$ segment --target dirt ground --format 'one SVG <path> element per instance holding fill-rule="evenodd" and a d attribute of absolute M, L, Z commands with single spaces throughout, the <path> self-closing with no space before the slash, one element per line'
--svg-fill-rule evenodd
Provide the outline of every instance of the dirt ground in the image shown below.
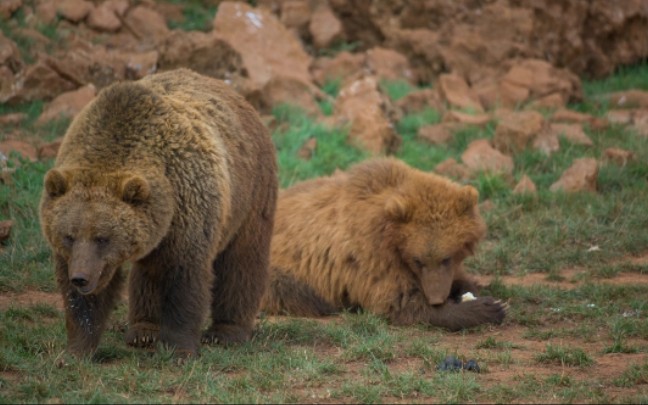
<path fill-rule="evenodd" d="M 486 333 L 442 333 L 438 344 L 439 348 L 444 349 L 449 353 L 456 353 L 459 357 L 479 359 L 480 364 L 487 369 L 478 376 L 483 392 L 487 392 L 490 387 L 521 383 L 527 378 L 543 381 L 550 376 L 559 376 L 572 382 L 584 383 L 593 390 L 604 390 L 606 396 L 612 400 L 627 397 L 637 393 L 637 385 L 630 388 L 615 387 L 613 383 L 632 364 L 642 365 L 645 361 L 647 353 L 604 353 L 604 349 L 610 344 L 609 336 L 589 336 L 585 339 L 561 336 L 550 341 L 525 337 L 530 327 L 506 322 L 502 325 L 490 327 Z M 517 285 L 529 287 L 538 284 L 565 290 L 573 289 L 582 284 L 580 275 L 588 270 L 584 268 L 563 270 L 559 281 L 548 280 L 546 274 L 534 273 L 518 276 L 504 276 L 499 279 L 506 286 Z M 595 367 L 581 368 L 552 363 L 539 363 L 534 357 L 544 352 L 548 343 L 565 347 L 582 348 L 594 361 Z M 39 291 L 26 291 L 21 293 L 0 295 L 0 310 L 44 304 L 63 310 L 62 301 L 58 293 L 50 293 Z M 437 371 L 424 370 L 426 366 L 420 357 L 400 357 L 389 362 L 389 370 L 394 373 L 418 370 L 428 373 Z M 331 398 L 331 386 L 302 388 L 302 394 L 299 387 L 295 387 L 297 395 L 302 398 L 310 398 L 314 403 L 339 402 L 339 398 Z M 607 283 L 617 285 L 648 285 L 648 274 L 625 272 L 608 279 L 596 279 L 595 283 Z M 490 336 L 497 342 L 506 342 L 510 347 L 508 361 L 494 360 L 502 350 L 490 348 L 477 348 L 479 343 Z M 324 346 L 319 348 L 321 356 L 335 358 L 340 355 L 341 348 Z M 623 261 L 635 265 L 648 265 L 648 253 Z M 365 364 L 361 362 L 345 363 L 348 375 L 353 375 L 355 368 L 358 374 Z M 575 327 L 572 319 L 561 323 L 553 323 L 550 328 L 556 330 Z M 546 395 L 536 401 L 528 397 L 528 402 L 563 402 L 557 395 L 553 401 Z M 647 343 L 640 339 L 627 338 L 626 344 L 630 346 L 643 346 Z M 481 285 L 487 285 L 493 280 L 493 276 L 478 276 Z M 412 339 L 426 331 L 415 328 L 411 328 Z M 382 398 L 389 402 L 403 402 L 403 398 Z M 336 322 L 336 317 L 319 320 L 325 322 Z M 276 317 L 268 320 L 281 322 L 284 317 Z M 3 373 L 3 378 L 12 379 L 11 373 Z M 407 397 L 407 403 L 415 399 Z"/>

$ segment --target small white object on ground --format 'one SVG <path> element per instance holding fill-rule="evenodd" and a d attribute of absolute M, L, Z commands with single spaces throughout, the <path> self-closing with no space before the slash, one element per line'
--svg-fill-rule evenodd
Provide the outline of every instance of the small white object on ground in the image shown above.
<path fill-rule="evenodd" d="M 461 302 L 465 302 L 474 300 L 477 298 L 470 292 L 465 292 L 461 297 Z"/>

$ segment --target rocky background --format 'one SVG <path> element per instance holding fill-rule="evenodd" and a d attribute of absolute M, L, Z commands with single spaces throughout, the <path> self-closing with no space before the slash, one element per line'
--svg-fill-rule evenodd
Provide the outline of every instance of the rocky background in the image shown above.
<path fill-rule="evenodd" d="M 418 138 L 434 144 L 447 142 L 461 126 L 496 123 L 493 139 L 471 142 L 460 161 L 447 160 L 435 170 L 455 178 L 468 178 L 481 169 L 512 174 L 514 153 L 530 146 L 550 154 L 559 148 L 561 136 L 576 144 L 592 144 L 584 129 L 604 128 L 612 122 L 633 126 L 639 136 L 648 136 L 648 92 L 636 90 L 608 95 L 600 101 L 610 106 L 606 119 L 570 110 L 566 105 L 584 99 L 580 78 L 597 79 L 612 74 L 616 68 L 645 61 L 648 56 L 648 2 L 644 0 L 383 0 L 379 1 L 355 0 L 159 1 L 146 0 L 0 0 L 0 103 L 11 106 L 42 100 L 46 103 L 35 125 L 46 126 L 59 119 L 70 119 L 104 87 L 117 80 L 135 80 L 153 72 L 185 67 L 227 81 L 257 108 L 271 127 L 271 109 L 284 102 L 300 106 L 316 121 L 348 130 L 350 142 L 376 154 L 392 154 L 403 142 L 394 127 L 403 116 L 429 107 L 441 113 L 442 123 L 421 127 Z M 31 159 L 54 157 L 59 140 L 48 142 L 20 131 L 27 114 L 14 112 L 0 116 L 0 155 L 5 161 L 12 149 Z M 560 180 L 554 187 L 571 190 L 595 188 L 597 161 L 583 158 L 564 174 L 577 177 Z M 186 4 L 202 6 L 198 10 L 217 10 L 204 26 L 191 30 L 175 28 L 187 20 Z M 402 80 L 417 89 L 396 102 L 388 97 L 382 83 Z M 621 164 L 634 157 L 632 152 L 611 148 L 603 156 Z M 531 191 L 535 186 L 525 177 L 516 187 Z M 302 150 L 305 159 L 317 145 L 314 138 Z M 340 87 L 336 95 L 324 91 L 330 82 Z M 321 107 L 322 102 L 333 107 L 326 115 Z"/>

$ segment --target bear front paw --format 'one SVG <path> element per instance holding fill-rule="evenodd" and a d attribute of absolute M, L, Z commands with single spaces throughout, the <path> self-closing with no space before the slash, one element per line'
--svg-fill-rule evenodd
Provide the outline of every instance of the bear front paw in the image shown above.
<path fill-rule="evenodd" d="M 125 336 L 125 340 L 128 345 L 136 347 L 149 347 L 155 344 L 159 339 L 160 329 L 158 325 L 142 322 L 130 326 Z"/>
<path fill-rule="evenodd" d="M 487 296 L 485 297 L 478 297 L 469 301 L 465 301 L 460 304 L 462 306 L 466 306 L 469 311 L 473 312 L 476 316 L 482 323 L 501 324 L 506 316 L 509 308 L 508 304 L 492 297 Z"/>
<path fill-rule="evenodd" d="M 202 336 L 202 343 L 212 344 L 216 343 L 225 345 L 242 343 L 247 341 L 251 338 L 252 332 L 249 328 L 237 325 L 225 324 L 219 324 L 211 326 Z"/>

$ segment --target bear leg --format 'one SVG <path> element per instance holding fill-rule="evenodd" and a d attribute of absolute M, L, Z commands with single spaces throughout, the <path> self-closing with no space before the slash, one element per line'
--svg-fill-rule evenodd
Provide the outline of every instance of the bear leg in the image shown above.
<path fill-rule="evenodd" d="M 125 337 L 126 344 L 136 347 L 148 347 L 153 345 L 159 340 L 161 301 L 162 293 L 159 289 L 159 283 L 148 275 L 146 269 L 139 264 L 135 264 L 130 272 L 129 283 L 129 327 Z"/>
<path fill-rule="evenodd" d="M 257 216 L 249 217 L 229 246 L 217 257 L 213 264 L 213 269 L 215 277 L 212 289 L 212 325 L 203 335 L 203 342 L 227 344 L 244 342 L 251 338 L 254 326 L 254 322 L 259 310 L 261 299 L 267 286 L 270 242 L 273 224 L 271 218 L 265 218 L 260 212 Z"/>
<path fill-rule="evenodd" d="M 424 298 L 423 294 L 419 292 L 408 298 L 406 304 L 388 314 L 391 322 L 396 325 L 409 325 L 418 323 L 441 327 L 454 331 L 489 323 L 494 324 L 502 324 L 508 310 L 508 304 L 502 302 L 491 297 L 479 297 L 474 300 L 458 303 L 453 300 L 449 300 L 440 305 L 429 305 Z"/>
<path fill-rule="evenodd" d="M 77 356 L 85 356 L 92 355 L 96 349 L 105 328 L 106 322 L 110 313 L 114 307 L 120 294 L 124 279 L 121 269 L 117 270 L 108 285 L 102 290 L 95 294 L 83 295 L 69 282 L 67 263 L 64 258 L 56 257 L 56 265 L 57 283 L 62 294 L 65 308 L 65 313 L 68 351 Z"/>

